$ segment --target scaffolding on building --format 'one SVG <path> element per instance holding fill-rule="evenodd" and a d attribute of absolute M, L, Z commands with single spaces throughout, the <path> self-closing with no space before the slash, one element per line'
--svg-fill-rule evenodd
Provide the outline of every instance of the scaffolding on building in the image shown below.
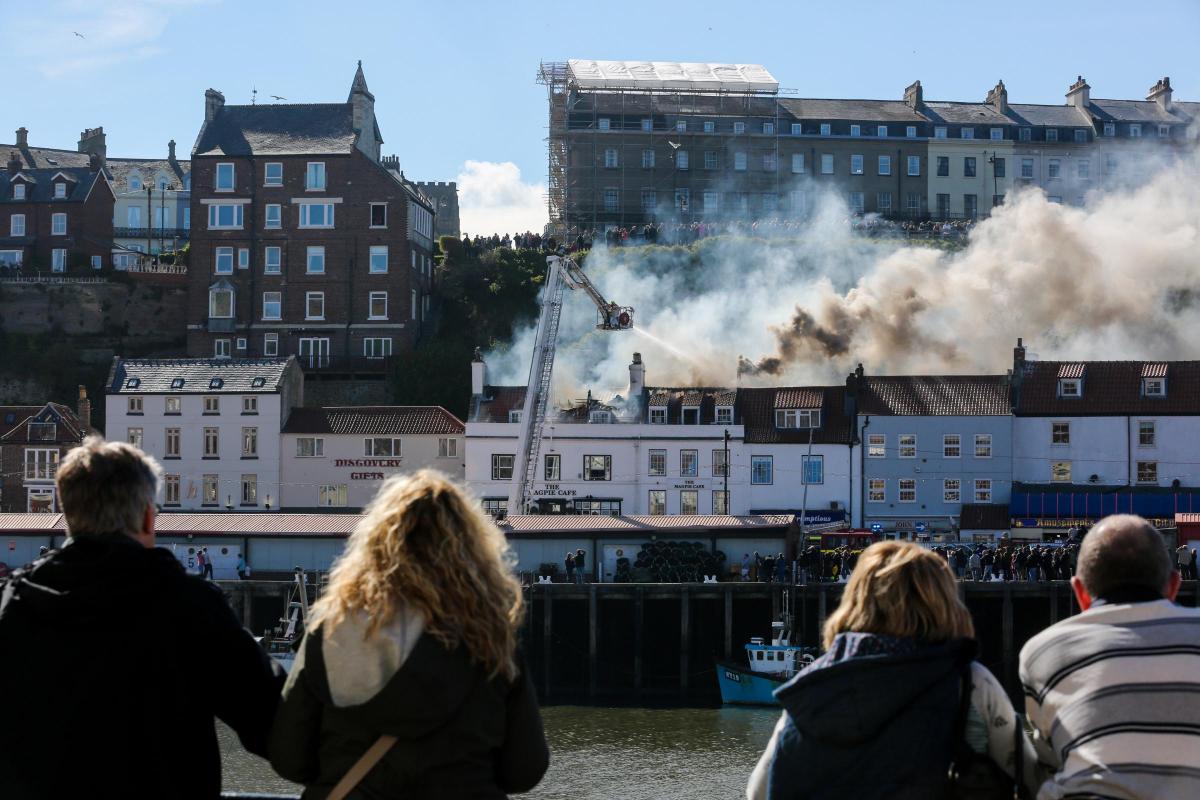
<path fill-rule="evenodd" d="M 650 222 L 667 216 L 682 221 L 698 220 L 695 199 L 716 194 L 727 181 L 705 163 L 682 162 L 675 157 L 686 141 L 700 148 L 696 153 L 728 152 L 732 141 L 740 137 L 756 144 L 759 156 L 769 152 L 777 168 L 779 157 L 777 132 L 782 118 L 777 96 L 782 92 L 766 70 L 756 65 L 739 65 L 751 69 L 752 80 L 713 74 L 697 79 L 688 69 L 723 65 L 575 61 L 540 63 L 536 82 L 546 86 L 549 110 L 547 143 L 548 165 L 546 198 L 549 222 L 547 232 L 563 241 L 580 232 Z M 576 69 L 599 66 L 681 70 L 673 81 L 629 72 L 615 77 L 594 72 L 577 76 Z M 628 174 L 634 163 L 625 158 L 666 143 L 669 158 L 660 163 L 642 161 L 635 178 Z M 730 120 L 755 120 L 761 127 L 734 132 Z M 761 188 L 779 191 L 780 177 L 776 167 Z M 713 122 L 713 129 L 691 130 L 699 116 Z M 659 202 L 661 184 L 671 182 L 665 202 Z M 616 168 L 605 162 L 607 151 L 616 150 Z M 687 186 L 676 186 L 680 173 L 687 173 Z M 633 135 L 616 139 L 605 138 L 617 131 Z M 761 123 L 770 123 L 770 134 Z M 632 190 L 640 192 L 635 203 Z"/>

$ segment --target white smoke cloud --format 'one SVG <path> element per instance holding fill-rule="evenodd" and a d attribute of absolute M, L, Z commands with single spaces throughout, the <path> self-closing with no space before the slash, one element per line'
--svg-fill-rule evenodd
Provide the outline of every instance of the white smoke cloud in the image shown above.
<path fill-rule="evenodd" d="M 468 160 L 456 178 L 459 195 L 461 229 L 471 235 L 487 235 L 530 231 L 541 233 L 548 219 L 545 197 L 546 185 L 522 181 L 520 169 L 512 161 L 502 163 Z"/>
<path fill-rule="evenodd" d="M 1083 208 L 1051 203 L 1039 189 L 1020 191 L 973 231 L 967 248 L 954 252 L 861 238 L 848 231 L 844 206 L 832 196 L 793 241 L 727 238 L 703 241 L 694 260 L 685 250 L 595 250 L 584 267 L 608 299 L 635 307 L 640 334 L 595 331 L 594 312 L 584 296 L 572 296 L 565 302 L 556 365 L 556 401 L 580 398 L 585 389 L 623 389 L 631 352 L 643 351 L 650 385 L 734 385 L 739 355 L 772 368 L 772 374 L 742 375 L 742 384 L 773 385 L 840 382 L 860 360 L 874 374 L 939 373 L 1004 373 L 1018 336 L 1045 358 L 1095 359 L 1200 358 L 1195 332 L 1200 326 L 1200 156 L 1193 154 L 1171 161 L 1122 162 L 1142 177 L 1140 185 L 1091 194 Z M 526 383 L 533 330 L 520 333 L 511 348 L 489 360 L 494 383 Z"/>

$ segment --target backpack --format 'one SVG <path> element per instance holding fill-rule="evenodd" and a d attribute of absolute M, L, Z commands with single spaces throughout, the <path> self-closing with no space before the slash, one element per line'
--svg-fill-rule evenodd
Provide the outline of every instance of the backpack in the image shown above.
<path fill-rule="evenodd" d="M 954 753 L 948 774 L 948 797 L 952 800 L 1021 800 L 1024 796 L 1022 783 L 1024 752 L 1022 734 L 1023 729 L 1021 715 L 1017 713 L 1015 721 L 1015 778 L 1011 777 L 987 755 L 978 753 L 971 749 L 965 738 L 966 723 L 973 685 L 970 675 L 971 664 L 968 660 L 961 667 L 962 691 L 956 719 Z"/>

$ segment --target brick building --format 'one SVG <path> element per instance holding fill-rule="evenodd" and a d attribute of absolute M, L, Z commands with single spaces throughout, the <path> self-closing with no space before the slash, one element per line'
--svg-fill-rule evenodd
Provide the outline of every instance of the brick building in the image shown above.
<path fill-rule="evenodd" d="M 191 216 L 193 220 L 189 274 L 188 354 L 195 356 L 225 358 L 299 356 L 304 371 L 382 371 L 390 356 L 414 344 L 427 314 L 432 268 L 433 204 L 410 182 L 380 162 L 381 137 L 374 113 L 374 102 L 360 65 L 345 103 L 227 106 L 220 91 L 205 92 L 205 119 L 192 152 Z"/>
<path fill-rule="evenodd" d="M 57 152 L 29 147 L 26 128 L 17 130 L 17 143 L 11 146 L 0 146 L 0 152 L 7 152 L 3 167 L 0 171 L 0 264 L 18 265 L 43 272 L 63 272 L 104 267 L 110 261 L 113 232 L 114 194 L 104 169 L 103 155 L 69 153 L 70 159 L 56 158 Z"/>
<path fill-rule="evenodd" d="M 90 430 L 90 400 L 81 386 L 78 413 L 66 406 L 53 402 L 40 406 L 0 406 L 0 512 L 36 512 L 53 513 L 60 511 L 54 483 L 58 465 L 67 452 L 78 444 Z"/>

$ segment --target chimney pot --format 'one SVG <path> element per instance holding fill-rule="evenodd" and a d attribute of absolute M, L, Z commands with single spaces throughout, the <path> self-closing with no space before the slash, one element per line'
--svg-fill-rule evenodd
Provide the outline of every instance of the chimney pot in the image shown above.
<path fill-rule="evenodd" d="M 24 148 L 28 147 L 28 130 L 23 126 L 16 130 L 16 143 L 18 147 Z"/>

